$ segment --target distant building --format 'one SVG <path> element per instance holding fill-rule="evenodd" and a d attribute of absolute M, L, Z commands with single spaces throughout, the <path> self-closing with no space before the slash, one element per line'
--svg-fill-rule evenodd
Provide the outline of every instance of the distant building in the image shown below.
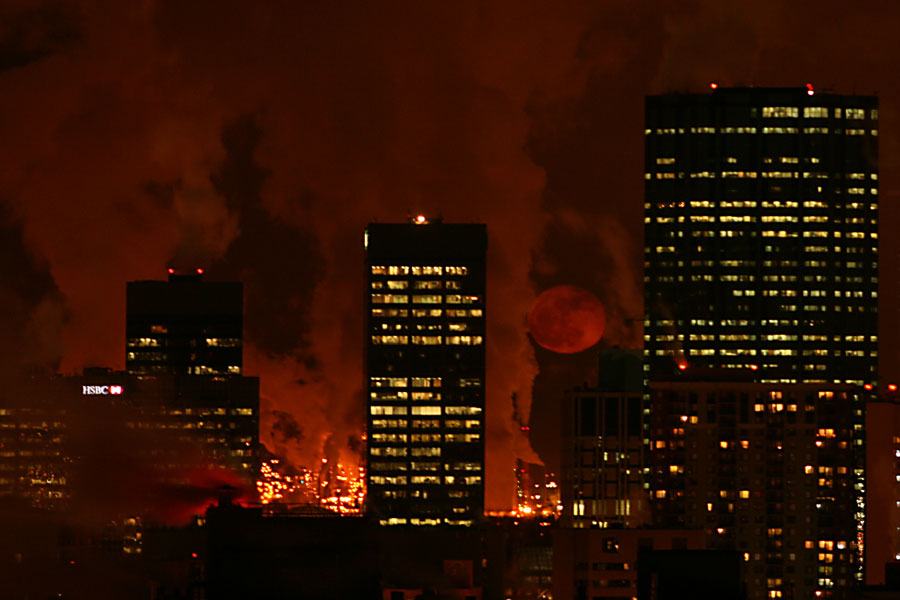
<path fill-rule="evenodd" d="M 701 373 L 695 381 L 689 368 L 681 381 L 651 382 L 651 484 L 655 520 L 660 526 L 704 529 L 708 548 L 740 551 L 748 563 L 745 578 L 749 599 L 780 598 L 843 597 L 862 575 L 862 540 L 865 508 L 862 447 L 864 398 L 862 387 L 848 385 L 774 384 L 715 380 L 712 373 Z"/>
<path fill-rule="evenodd" d="M 703 550 L 705 546 L 703 530 L 670 530 L 646 528 L 597 529 L 561 528 L 553 531 L 553 598 L 580 600 L 592 600 L 600 597 L 605 600 L 630 599 L 638 596 L 638 563 L 640 552 L 660 550 Z"/>
<path fill-rule="evenodd" d="M 240 375 L 242 371 L 242 329 L 243 297 L 242 284 L 238 282 L 206 282 L 202 280 L 202 269 L 193 274 L 176 274 L 171 268 L 168 281 L 135 281 L 127 283 L 126 306 L 126 370 L 129 374 L 142 375 L 170 374 L 175 375 Z"/>
<path fill-rule="evenodd" d="M 381 525 L 447 525 L 470 526 L 483 517 L 484 498 L 485 366 L 485 263 L 488 236 L 484 224 L 446 224 L 419 216 L 403 224 L 369 224 L 366 233 L 367 266 L 365 387 L 367 402 L 367 481 L 369 514 Z"/>
<path fill-rule="evenodd" d="M 885 566 L 889 563 L 894 568 L 900 567 L 900 400 L 896 392 L 889 392 L 876 400 L 868 402 L 866 409 L 866 469 L 865 580 L 868 586 L 885 585 Z"/>
<path fill-rule="evenodd" d="M 760 381 L 876 384 L 878 357 L 878 101 L 877 97 L 841 95 L 812 88 L 716 88 L 709 93 L 659 95 L 646 98 L 645 142 L 645 354 L 652 378 L 664 378 L 680 365 L 737 369 L 757 368 L 755 378 Z"/>
<path fill-rule="evenodd" d="M 599 385 L 597 389 L 576 389 L 567 391 L 562 406 L 562 463 L 561 498 L 563 509 L 561 525 L 565 527 L 596 528 L 635 526 L 649 523 L 649 443 L 650 425 L 649 404 L 644 400 L 640 351 L 604 350 L 600 354 Z"/>
<path fill-rule="evenodd" d="M 121 469 L 125 481 L 137 471 L 143 475 L 136 484 L 159 490 L 159 485 L 198 484 L 199 473 L 229 472 L 245 485 L 253 487 L 258 473 L 259 379 L 251 377 L 138 376 L 97 368 L 85 370 L 84 375 L 38 378 L 9 387 L 0 394 L 0 496 L 25 498 L 34 506 L 52 508 L 70 499 L 74 485 L 83 492 L 90 488 L 92 479 L 115 481 L 115 471 L 98 477 L 97 468 Z M 166 502 L 165 494 L 157 500 Z"/>

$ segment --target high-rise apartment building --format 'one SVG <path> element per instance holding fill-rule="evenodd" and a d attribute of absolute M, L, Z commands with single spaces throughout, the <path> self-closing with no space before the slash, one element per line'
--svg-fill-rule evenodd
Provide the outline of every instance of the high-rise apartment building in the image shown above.
<path fill-rule="evenodd" d="M 651 377 L 690 365 L 757 370 L 760 381 L 875 383 L 877 363 L 878 217 L 878 102 L 876 97 L 836 95 L 811 88 L 712 88 L 710 93 L 651 96 L 646 100 L 645 207 L 645 352 Z"/>
<path fill-rule="evenodd" d="M 126 306 L 126 371 L 130 374 L 215 375 L 240 375 L 242 370 L 242 340 L 243 288 L 240 282 L 203 282 L 201 269 L 191 274 L 177 274 L 170 268 L 168 281 L 135 281 L 127 283 Z"/>
<path fill-rule="evenodd" d="M 369 224 L 366 233 L 367 278 L 366 319 L 367 472 L 368 512 L 383 525 L 445 525 L 470 526 L 483 516 L 484 499 L 485 365 L 485 262 L 487 243 L 486 226 L 478 224 L 446 224 L 420 216 L 399 224 Z"/>
<path fill-rule="evenodd" d="M 843 598 L 851 586 L 862 578 L 863 530 L 865 523 L 864 470 L 865 458 L 860 449 L 863 420 L 864 390 L 859 386 L 844 384 L 781 384 L 718 380 L 707 374 L 693 381 L 689 370 L 679 380 L 650 382 L 652 426 L 651 483 L 655 516 L 658 526 L 705 530 L 708 548 L 742 552 L 745 563 L 744 578 L 750 600 L 773 598 Z"/>

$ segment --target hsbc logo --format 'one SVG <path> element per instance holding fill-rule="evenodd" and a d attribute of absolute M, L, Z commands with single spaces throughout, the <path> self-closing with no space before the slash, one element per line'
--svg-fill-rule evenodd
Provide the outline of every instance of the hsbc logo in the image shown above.
<path fill-rule="evenodd" d="M 82 386 L 82 395 L 121 395 L 123 392 L 123 386 L 119 385 L 100 386 L 92 385 L 86 385 Z"/>

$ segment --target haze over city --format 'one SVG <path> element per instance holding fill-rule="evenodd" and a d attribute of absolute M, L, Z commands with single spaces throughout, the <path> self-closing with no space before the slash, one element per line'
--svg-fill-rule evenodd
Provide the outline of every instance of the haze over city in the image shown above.
<path fill-rule="evenodd" d="M 567 389 L 596 385 L 599 349 L 639 350 L 644 347 L 645 97 L 664 94 L 702 94 L 730 88 L 806 88 L 817 93 L 877 97 L 878 197 L 878 313 L 877 381 L 886 386 L 900 367 L 897 242 L 900 148 L 900 87 L 894 43 L 900 12 L 892 3 L 655 1 L 649 2 L 330 3 L 142 2 L 9 0 L 0 6 L 0 229 L 0 381 L 11 388 L 35 375 L 74 375 L 92 367 L 126 369 L 126 282 L 157 280 L 202 269 L 204 281 L 243 283 L 243 361 L 240 374 L 259 378 L 259 444 L 285 465 L 318 470 L 323 462 L 355 466 L 364 447 L 368 394 L 365 372 L 368 278 L 364 234 L 369 223 L 405 223 L 412 218 L 486 226 L 484 509 L 504 512 L 516 507 L 516 460 L 560 473 L 560 406 Z M 555 309 L 533 310 L 540 294 L 552 288 L 585 295 L 574 333 L 560 338 L 541 330 L 541 315 L 552 321 Z"/>

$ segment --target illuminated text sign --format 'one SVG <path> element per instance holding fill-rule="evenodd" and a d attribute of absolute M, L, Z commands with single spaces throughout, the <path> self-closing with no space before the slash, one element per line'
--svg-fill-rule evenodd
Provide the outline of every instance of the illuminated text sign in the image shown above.
<path fill-rule="evenodd" d="M 123 392 L 123 386 L 119 385 L 82 385 L 82 391 L 83 395 L 121 395 Z"/>

